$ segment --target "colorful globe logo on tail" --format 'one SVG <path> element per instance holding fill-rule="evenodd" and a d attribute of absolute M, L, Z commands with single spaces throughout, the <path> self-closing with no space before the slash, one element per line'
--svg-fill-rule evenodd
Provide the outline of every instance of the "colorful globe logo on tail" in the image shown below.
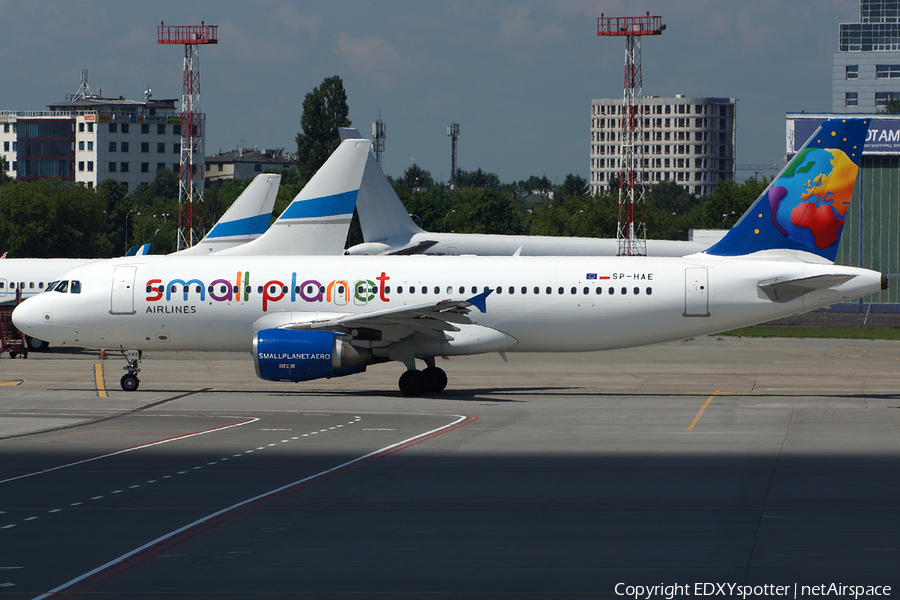
<path fill-rule="evenodd" d="M 858 168 L 842 150 L 832 149 L 807 148 L 798 155 L 768 193 L 772 222 L 781 234 L 808 247 L 824 250 L 837 244 L 849 207 Z"/>
<path fill-rule="evenodd" d="M 773 250 L 813 253 L 831 262 L 835 260 L 843 227 L 849 211 L 853 191 L 861 162 L 863 146 L 868 132 L 869 121 L 865 119 L 842 118 L 826 120 L 793 159 L 789 165 L 720 241 L 707 250 L 704 254 L 720 256 L 742 256 Z"/>

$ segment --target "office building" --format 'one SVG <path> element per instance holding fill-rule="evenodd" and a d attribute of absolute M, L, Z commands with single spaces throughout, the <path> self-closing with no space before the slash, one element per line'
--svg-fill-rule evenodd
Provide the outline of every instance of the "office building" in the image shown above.
<path fill-rule="evenodd" d="M 900 99 L 900 0 L 860 0 L 859 22 L 839 23 L 839 50 L 833 54 L 833 88 L 832 111 L 838 113 L 874 113 L 880 111 L 890 99 Z"/>

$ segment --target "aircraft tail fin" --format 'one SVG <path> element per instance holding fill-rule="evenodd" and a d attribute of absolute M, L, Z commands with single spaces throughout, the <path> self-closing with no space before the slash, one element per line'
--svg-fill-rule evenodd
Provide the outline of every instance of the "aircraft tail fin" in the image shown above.
<path fill-rule="evenodd" d="M 374 154 L 370 152 L 366 165 L 361 188 L 356 206 L 364 239 L 367 242 L 375 242 L 391 238 L 408 237 L 424 231 L 415 224 L 376 160 Z M 356 139 L 361 137 L 357 129 L 350 128 L 339 128 L 341 139 Z"/>
<path fill-rule="evenodd" d="M 178 255 L 191 254 L 210 254 L 246 243 L 259 237 L 268 229 L 281 178 L 280 174 L 262 174 L 256 176 L 202 240 L 194 246 L 174 253 Z"/>
<path fill-rule="evenodd" d="M 342 255 L 357 198 L 369 150 L 371 140 L 348 140 L 341 143 L 331 156 L 266 232 L 254 241 L 218 253 L 224 255 Z"/>
<path fill-rule="evenodd" d="M 749 209 L 722 239 L 703 253 L 708 255 L 723 256 L 742 256 L 768 250 L 783 250 L 813 254 L 829 262 L 834 262 L 861 162 L 862 152 L 869 125 L 869 119 L 836 118 L 825 121 Z"/>

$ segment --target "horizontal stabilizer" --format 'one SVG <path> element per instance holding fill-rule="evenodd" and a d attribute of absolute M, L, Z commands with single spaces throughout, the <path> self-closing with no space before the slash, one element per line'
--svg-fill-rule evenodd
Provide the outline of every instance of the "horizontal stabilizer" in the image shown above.
<path fill-rule="evenodd" d="M 836 287 L 854 278 L 856 275 L 840 274 L 826 274 L 796 279 L 778 278 L 771 280 L 759 282 L 758 287 L 769 299 L 775 302 L 788 302 L 808 293 L 818 290 Z"/>
<path fill-rule="evenodd" d="M 405 247 L 385 253 L 387 255 L 414 255 L 423 254 L 439 242 L 435 240 L 426 240 L 417 243 L 411 246 Z"/>

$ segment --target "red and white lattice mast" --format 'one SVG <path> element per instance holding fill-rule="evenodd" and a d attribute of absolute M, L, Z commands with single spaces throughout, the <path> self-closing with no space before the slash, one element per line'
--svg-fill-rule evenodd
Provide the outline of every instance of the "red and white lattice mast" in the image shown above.
<path fill-rule="evenodd" d="M 646 210 L 644 194 L 645 169 L 647 165 L 643 157 L 645 141 L 643 127 L 641 57 L 641 37 L 645 35 L 660 35 L 665 28 L 659 16 L 650 16 L 648 11 L 646 16 L 605 18 L 602 14 L 597 20 L 597 36 L 618 36 L 626 38 L 624 77 L 624 93 L 621 116 L 621 136 L 619 174 L 618 219 L 617 237 L 619 256 L 646 256 Z"/>
<path fill-rule="evenodd" d="M 194 212 L 194 204 L 203 202 L 204 176 L 201 168 L 203 155 L 202 140 L 202 116 L 200 110 L 200 85 L 199 44 L 217 44 L 217 26 L 207 26 L 202 21 L 200 26 L 165 26 L 163 22 L 158 28 L 158 44 L 184 44 L 184 56 L 181 133 L 179 203 L 177 249 L 180 250 L 194 245 L 202 236 L 203 222 L 200 210 Z"/>

